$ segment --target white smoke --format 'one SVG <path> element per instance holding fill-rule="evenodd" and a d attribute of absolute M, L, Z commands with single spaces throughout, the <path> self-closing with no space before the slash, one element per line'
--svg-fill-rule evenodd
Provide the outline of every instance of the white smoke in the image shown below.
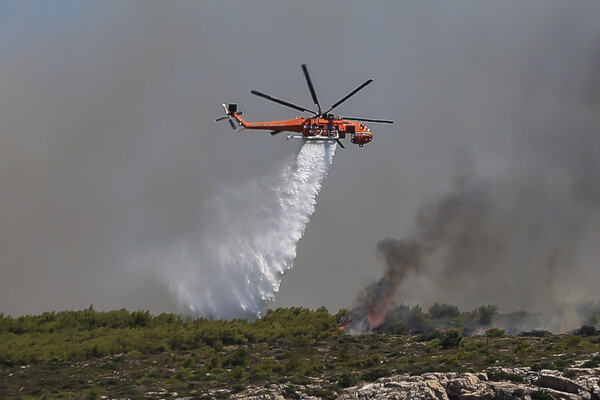
<path fill-rule="evenodd" d="M 336 147 L 336 142 L 306 142 L 295 158 L 291 157 L 270 175 L 250 180 L 240 187 L 221 188 L 221 192 L 207 207 L 212 219 L 201 234 L 187 237 L 159 252 L 152 252 L 151 260 L 147 260 L 157 272 L 184 313 L 213 318 L 260 317 L 266 303 L 273 300 L 279 289 L 282 276 L 286 270 L 292 268 L 298 242 L 304 232 L 310 216 L 315 211 L 316 199 L 333 158 Z"/>

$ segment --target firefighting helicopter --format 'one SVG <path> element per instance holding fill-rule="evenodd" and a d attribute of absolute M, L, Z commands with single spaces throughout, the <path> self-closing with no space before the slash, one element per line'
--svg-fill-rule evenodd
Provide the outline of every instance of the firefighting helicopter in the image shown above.
<path fill-rule="evenodd" d="M 310 117 L 297 116 L 295 119 L 260 122 L 246 122 L 241 116 L 245 112 L 237 110 L 237 103 L 221 104 L 225 111 L 225 115 L 214 120 L 214 123 L 227 119 L 233 130 L 240 132 L 245 129 L 256 130 L 270 130 L 271 136 L 283 132 L 291 132 L 286 139 L 297 138 L 306 140 L 327 141 L 336 141 L 342 148 L 346 148 L 340 140 L 349 136 L 352 143 L 362 147 L 373 140 L 373 131 L 362 122 L 384 123 L 393 124 L 393 120 L 338 116 L 330 113 L 336 108 L 371 83 L 374 79 L 369 79 L 329 107 L 330 108 L 323 112 L 306 65 L 302 63 L 302 69 L 313 101 L 317 108 L 317 111 L 301 106 L 255 90 L 251 90 L 251 94 L 261 97 L 287 107 L 303 112 L 313 113 Z"/>

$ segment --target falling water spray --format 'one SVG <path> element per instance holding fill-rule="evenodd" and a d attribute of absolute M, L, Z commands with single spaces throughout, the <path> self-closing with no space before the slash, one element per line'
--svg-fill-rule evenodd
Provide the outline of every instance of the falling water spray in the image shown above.
<path fill-rule="evenodd" d="M 251 180 L 239 187 L 221 188 L 220 192 L 207 207 L 212 219 L 202 234 L 181 239 L 176 245 L 169 245 L 167 250 L 154 259 L 160 279 L 166 283 L 181 312 L 212 318 L 260 317 L 266 303 L 273 300 L 279 289 L 282 275 L 293 266 L 297 244 L 304 232 L 309 219 L 315 209 L 316 199 L 333 158 L 336 147 L 336 142 L 305 142 L 296 157 L 291 157 L 270 175 Z"/>

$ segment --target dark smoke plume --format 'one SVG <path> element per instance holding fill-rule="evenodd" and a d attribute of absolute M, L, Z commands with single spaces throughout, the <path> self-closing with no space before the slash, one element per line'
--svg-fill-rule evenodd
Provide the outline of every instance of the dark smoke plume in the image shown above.
<path fill-rule="evenodd" d="M 386 315 L 393 303 L 393 299 L 397 288 L 404 278 L 407 273 L 411 271 L 419 271 L 421 264 L 421 246 L 415 242 L 398 241 L 393 239 L 385 239 L 378 244 L 378 249 L 381 255 L 384 257 L 387 268 L 383 276 L 379 281 L 368 286 L 365 292 L 359 300 L 359 305 L 353 312 L 354 316 L 351 324 L 348 328 L 348 331 L 355 332 L 362 332 L 366 330 L 371 330 L 380 326 L 385 322 Z"/>
<path fill-rule="evenodd" d="M 352 332 L 372 331 L 385 323 L 388 313 L 404 293 L 414 291 L 414 287 L 421 287 L 430 296 L 429 303 L 449 300 L 441 297 L 446 295 L 451 299 L 463 299 L 461 306 L 474 306 L 472 299 L 487 299 L 486 304 L 511 304 L 517 309 L 541 311 L 547 316 L 541 322 L 536 315 L 536 326 L 529 326 L 533 321 L 523 321 L 523 326 L 559 331 L 571 328 L 582 322 L 581 304 L 571 304 L 572 299 L 582 301 L 586 299 L 576 297 L 579 285 L 586 283 L 570 280 L 571 276 L 584 277 L 590 265 L 578 263 L 577 256 L 582 244 L 591 238 L 585 236 L 595 232 L 578 213 L 568 212 L 572 205 L 561 203 L 561 196 L 553 196 L 551 188 L 525 180 L 487 180 L 468 173 L 457 179 L 451 192 L 439 200 L 424 206 L 417 217 L 414 237 L 407 240 L 385 239 L 378 243 L 378 250 L 385 262 L 385 273 L 378 282 L 368 286 L 358 301 L 358 305 L 352 312 L 353 322 L 348 330 Z M 555 210 L 552 214 L 541 210 L 549 205 Z"/>
<path fill-rule="evenodd" d="M 477 162 L 458 162 L 456 178 L 449 192 L 420 206 L 411 232 L 402 240 L 385 239 L 377 248 L 386 261 L 384 276 L 377 284 L 369 286 L 360 296 L 354 313 L 358 320 L 369 321 L 369 310 L 390 310 L 394 303 L 405 302 L 427 306 L 435 302 L 454 304 L 469 309 L 486 304 L 496 304 L 505 312 L 527 311 L 540 316 L 537 328 L 559 331 L 575 328 L 588 321 L 594 322 L 597 298 L 600 228 L 600 84 L 599 56 L 600 32 L 590 26 L 575 22 L 585 20 L 583 14 L 575 13 L 558 19 L 544 29 L 520 56 L 514 79 L 520 83 L 504 116 L 506 135 L 511 137 L 515 155 L 502 161 L 505 166 L 487 171 L 480 170 Z M 495 130 L 497 125 L 489 123 L 478 127 L 482 135 Z M 375 324 L 364 324 L 367 330 L 376 328 L 383 319 L 378 317 Z M 487 93 L 491 100 L 498 94 L 497 90 Z M 478 118 L 474 113 L 464 118 Z M 406 254 L 408 242 L 412 250 Z"/>

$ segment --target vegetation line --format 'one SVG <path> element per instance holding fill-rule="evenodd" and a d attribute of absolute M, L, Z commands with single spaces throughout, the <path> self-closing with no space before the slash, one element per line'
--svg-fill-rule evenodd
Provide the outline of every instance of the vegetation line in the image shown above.
<path fill-rule="evenodd" d="M 501 316 L 489 306 L 466 313 L 457 313 L 454 307 L 437 304 L 424 314 L 418 307 L 404 309 L 406 316 L 426 324 L 418 335 L 400 320 L 386 334 L 376 333 L 359 336 L 348 336 L 338 326 L 350 317 L 344 309 L 333 316 L 324 308 L 313 310 L 294 308 L 271 310 L 261 319 L 251 322 L 242 319 L 229 321 L 185 318 L 172 314 L 151 315 L 148 311 L 130 312 L 126 310 L 99 312 L 91 308 L 80 311 L 48 312 L 38 316 L 11 317 L 0 314 L 0 398 L 83 398 L 155 398 L 169 398 L 167 392 L 194 398 L 226 398 L 250 386 L 267 387 L 278 384 L 291 394 L 301 388 L 322 398 L 334 398 L 343 388 L 398 373 L 419 374 L 426 372 L 478 372 L 492 366 L 514 367 L 527 366 L 533 369 L 555 369 L 575 375 L 570 368 L 576 360 L 585 360 L 585 367 L 598 367 L 600 347 L 599 332 L 592 326 L 585 326 L 572 334 L 556 336 L 541 330 L 512 335 L 493 325 Z M 479 335 L 465 336 L 459 322 L 472 322 L 478 318 L 489 319 L 490 326 Z M 489 379 L 517 379 L 496 374 Z M 446 330 L 435 330 L 443 321 Z M 452 317 L 443 312 L 452 309 Z"/>

